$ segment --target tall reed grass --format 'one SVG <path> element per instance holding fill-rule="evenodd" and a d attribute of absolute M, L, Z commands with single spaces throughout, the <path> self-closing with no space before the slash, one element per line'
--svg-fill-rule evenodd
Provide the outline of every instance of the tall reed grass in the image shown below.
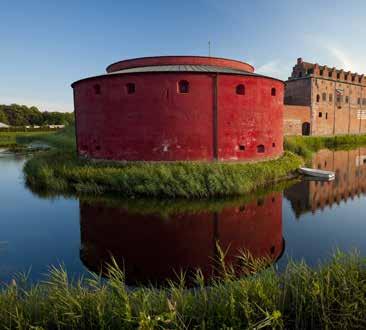
<path fill-rule="evenodd" d="M 2 288 L 0 295 L 0 329 L 261 329 L 265 328 L 280 329 L 361 329 L 366 327 L 366 261 L 357 254 L 344 254 L 337 252 L 331 260 L 314 270 L 303 263 L 290 262 L 284 272 L 279 275 L 273 267 L 267 268 L 266 260 L 254 260 L 244 253 L 240 256 L 243 266 L 252 276 L 240 277 L 229 267 L 223 264 L 220 268 L 221 276 L 213 279 L 206 285 L 204 277 L 198 269 L 192 276 L 196 284 L 195 288 L 186 288 L 186 282 L 188 274 L 180 273 L 176 281 L 169 281 L 167 286 L 159 288 L 150 287 L 128 288 L 125 284 L 125 275 L 116 264 L 112 263 L 108 270 L 109 279 L 105 281 L 94 274 L 76 281 L 71 281 L 63 268 L 51 267 L 47 281 L 32 285 L 20 277 Z"/>
<path fill-rule="evenodd" d="M 247 163 L 210 163 L 188 162 L 162 163 L 115 163 L 91 162 L 77 158 L 74 152 L 65 152 L 55 151 L 38 155 L 27 162 L 24 169 L 28 183 L 35 189 L 62 192 L 68 192 L 99 194 L 111 192 L 130 197 L 140 196 L 151 197 L 186 198 L 209 198 L 243 194 L 273 182 L 287 178 L 288 174 L 300 166 L 302 160 L 293 154 L 287 153 L 280 159 L 251 164 Z"/>
<path fill-rule="evenodd" d="M 33 189 L 61 193 L 69 192 L 83 194 L 117 193 L 127 197 L 136 197 L 201 198 L 209 198 L 243 194 L 268 184 L 288 177 L 289 173 L 295 170 L 303 162 L 300 158 L 290 153 L 286 153 L 282 158 L 258 163 L 219 163 L 185 162 L 163 163 L 135 162 L 125 164 L 116 162 L 94 162 L 76 157 L 74 131 L 71 127 L 66 130 L 45 136 L 18 139 L 21 143 L 25 143 L 38 138 L 55 147 L 53 151 L 37 155 L 27 162 L 24 169 L 28 183 Z"/>

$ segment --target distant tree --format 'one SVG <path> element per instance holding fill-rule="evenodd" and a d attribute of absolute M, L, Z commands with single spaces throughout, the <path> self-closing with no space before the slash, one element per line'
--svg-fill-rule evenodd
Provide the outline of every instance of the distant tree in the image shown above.
<path fill-rule="evenodd" d="M 52 112 L 48 111 L 42 112 L 36 107 L 28 107 L 24 105 L 13 104 L 9 105 L 0 105 L 0 122 L 6 123 L 12 126 L 22 126 L 35 125 L 39 126 L 48 125 L 68 125 L 73 124 L 74 120 L 74 114 L 72 113 Z"/>

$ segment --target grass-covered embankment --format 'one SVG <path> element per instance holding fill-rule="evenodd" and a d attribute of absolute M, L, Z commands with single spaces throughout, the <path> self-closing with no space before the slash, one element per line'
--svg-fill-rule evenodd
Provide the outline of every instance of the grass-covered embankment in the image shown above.
<path fill-rule="evenodd" d="M 243 194 L 270 183 L 286 178 L 288 174 L 298 168 L 302 161 L 299 157 L 288 152 L 280 159 L 251 164 L 237 163 L 210 163 L 188 162 L 164 163 L 129 163 L 93 162 L 79 159 L 75 156 L 75 152 L 66 152 L 54 151 L 38 155 L 27 162 L 24 169 L 29 184 L 36 189 L 61 192 L 92 193 L 98 194 L 107 192 L 111 192 L 130 197 L 138 196 L 178 198 L 207 198 Z"/>
<path fill-rule="evenodd" d="M 284 146 L 285 150 L 290 151 L 306 159 L 311 158 L 312 154 L 322 149 L 344 149 L 355 148 L 366 144 L 366 135 L 341 135 L 339 136 L 293 136 L 285 137 L 284 142 Z"/>
<path fill-rule="evenodd" d="M 133 163 L 103 162 L 94 162 L 77 158 L 75 151 L 75 145 L 74 132 L 71 128 L 61 132 L 37 138 L 56 147 L 55 150 L 37 155 L 27 162 L 24 169 L 28 183 L 35 189 L 61 193 L 90 193 L 97 194 L 109 192 L 129 197 L 139 196 L 144 197 L 193 198 L 207 198 L 243 194 L 268 184 L 285 178 L 301 164 L 302 160 L 294 154 L 287 153 L 279 159 L 257 163 L 214 163 L 192 162 L 159 163 L 137 162 Z M 30 140 L 22 138 L 18 141 L 25 143 Z"/>
<path fill-rule="evenodd" d="M 52 134 L 52 132 L 46 131 L 42 132 L 0 132 L 0 147 L 2 147 L 15 146 L 19 141 L 19 139 L 23 138 L 32 139 L 37 136 L 41 138 L 49 134 Z"/>
<path fill-rule="evenodd" d="M 192 275 L 197 285 L 194 289 L 186 289 L 184 276 L 180 276 L 180 280 L 163 288 L 142 287 L 131 290 L 125 286 L 124 275 L 116 266 L 110 268 L 108 281 L 103 281 L 97 276 L 71 283 L 65 271 L 53 268 L 47 281 L 31 286 L 18 280 L 3 288 L 0 294 L 0 329 L 168 329 L 260 329 L 264 328 L 283 329 L 350 329 L 366 327 L 366 260 L 356 255 L 343 255 L 338 253 L 331 261 L 314 270 L 302 263 L 290 263 L 285 271 L 279 275 L 273 268 L 265 269 L 266 261 L 255 261 L 249 257 L 241 256 L 243 268 L 253 276 L 238 278 L 231 269 L 222 263 L 217 266 L 220 277 L 210 280 L 209 285 L 205 286 L 205 280 L 199 271 Z"/>

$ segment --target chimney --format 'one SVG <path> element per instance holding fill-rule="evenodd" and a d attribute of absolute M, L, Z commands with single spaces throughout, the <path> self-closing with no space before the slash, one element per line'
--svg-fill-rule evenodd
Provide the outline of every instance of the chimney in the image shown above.
<path fill-rule="evenodd" d="M 297 59 L 297 63 L 298 65 L 302 63 L 303 63 L 303 59 L 301 57 Z"/>

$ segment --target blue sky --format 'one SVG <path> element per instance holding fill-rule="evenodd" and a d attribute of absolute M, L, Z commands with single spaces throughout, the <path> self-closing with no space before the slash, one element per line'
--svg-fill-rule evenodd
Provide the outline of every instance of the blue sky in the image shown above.
<path fill-rule="evenodd" d="M 104 73 L 106 65 L 119 60 L 134 57 L 160 55 L 208 55 L 208 40 L 212 40 L 212 56 L 232 58 L 245 61 L 255 66 L 257 72 L 283 79 L 287 78 L 298 56 L 306 60 L 359 72 L 366 73 L 366 23 L 366 1 L 362 0 L 302 0 L 195 0 L 177 1 L 173 0 L 97 1 L 75 1 L 0 0 L 0 103 L 18 103 L 37 106 L 42 110 L 73 111 L 71 82 L 81 78 Z"/>

